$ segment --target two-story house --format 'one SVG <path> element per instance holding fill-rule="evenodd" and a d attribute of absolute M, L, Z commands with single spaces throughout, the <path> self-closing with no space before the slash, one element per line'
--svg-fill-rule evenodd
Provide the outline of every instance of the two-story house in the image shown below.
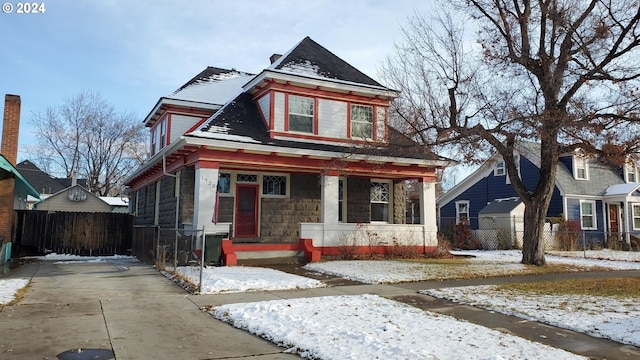
<path fill-rule="evenodd" d="M 606 165 L 580 151 L 560 155 L 557 170 L 556 181 L 548 212 L 548 217 L 560 217 L 567 221 L 574 222 L 587 241 L 603 243 L 614 238 L 623 240 L 630 245 L 630 237 L 640 232 L 640 196 L 637 167 L 631 163 L 621 168 Z M 466 219 L 472 229 L 482 229 L 488 213 L 492 216 L 491 223 L 498 224 L 513 223 L 513 216 L 517 213 L 516 223 L 522 224 L 523 209 L 516 209 L 522 205 L 510 182 L 504 162 L 499 155 L 495 155 L 481 166 L 476 171 L 438 198 L 439 220 L 440 227 L 445 229 Z M 520 177 L 527 188 L 533 190 L 538 180 L 540 159 L 539 144 L 528 142 L 517 143 L 515 156 Z M 496 213 L 495 208 L 500 208 L 501 214 Z"/>
<path fill-rule="evenodd" d="M 355 244 L 358 252 L 376 251 L 380 245 L 400 244 L 412 246 L 423 253 L 437 246 L 435 195 L 436 172 L 451 162 L 426 151 L 389 126 L 389 105 L 399 93 L 380 84 L 307 37 L 285 54 L 272 56 L 270 65 L 258 74 L 209 67 L 169 96 L 161 98 L 144 121 L 151 134 L 150 159 L 127 179 L 131 191 L 130 207 L 137 217 L 137 224 L 202 230 L 206 233 L 222 233 L 226 235 L 222 247 L 224 262 L 231 266 L 246 253 L 263 254 L 279 250 L 304 250 L 310 260 L 317 260 L 320 255 L 337 255 L 350 234 L 360 232 L 369 237 Z M 416 178 L 420 183 L 420 224 L 406 224 L 404 182 Z"/>

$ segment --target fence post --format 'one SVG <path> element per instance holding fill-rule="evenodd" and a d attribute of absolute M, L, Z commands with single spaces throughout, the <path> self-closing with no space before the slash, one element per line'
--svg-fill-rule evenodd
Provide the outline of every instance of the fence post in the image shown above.
<path fill-rule="evenodd" d="M 156 226 L 155 229 L 156 229 L 155 252 L 154 260 L 154 264 L 157 265 L 159 261 L 159 256 L 160 256 L 159 252 L 160 248 L 160 230 L 159 226 Z"/>
<path fill-rule="evenodd" d="M 199 290 L 200 295 L 202 292 L 203 275 L 205 254 L 206 249 L 205 248 L 206 246 L 205 229 L 203 225 L 202 232 L 202 246 L 200 262 L 200 269 Z"/>
<path fill-rule="evenodd" d="M 174 272 L 177 272 L 178 260 L 178 231 L 177 226 L 175 230 L 174 247 L 174 252 L 173 250 L 174 256 L 173 262 L 174 266 Z"/>

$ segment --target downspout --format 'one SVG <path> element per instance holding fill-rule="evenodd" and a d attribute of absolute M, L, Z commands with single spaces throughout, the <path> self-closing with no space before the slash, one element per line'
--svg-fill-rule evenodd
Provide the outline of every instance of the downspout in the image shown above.
<path fill-rule="evenodd" d="M 179 179 L 177 175 L 168 173 L 166 170 L 166 154 L 163 154 L 162 158 L 163 172 L 164 175 L 174 178 L 176 183 L 174 187 L 174 195 L 176 198 L 175 223 L 175 231 L 174 254 L 174 272 L 177 268 L 177 261 L 178 253 L 177 255 L 178 245 L 178 231 L 179 217 L 180 195 L 180 188 Z"/>

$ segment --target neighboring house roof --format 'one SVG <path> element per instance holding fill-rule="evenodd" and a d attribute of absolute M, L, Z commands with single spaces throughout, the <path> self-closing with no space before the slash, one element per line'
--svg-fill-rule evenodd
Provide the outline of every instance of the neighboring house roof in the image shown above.
<path fill-rule="evenodd" d="M 92 193 L 87 189 L 80 185 L 75 185 L 64 189 L 48 196 L 36 204 L 36 209 L 40 210 L 69 211 L 85 211 L 88 206 L 92 211 L 97 211 L 96 206 L 100 208 L 101 211 L 110 211 L 111 207 L 104 199 Z"/>
<path fill-rule="evenodd" d="M 73 180 L 68 178 L 55 178 L 43 171 L 30 161 L 29 160 L 25 160 L 16 165 L 16 167 L 40 194 L 54 194 L 71 186 Z M 86 179 L 78 179 L 76 183 L 82 186 L 86 186 Z"/>
<path fill-rule="evenodd" d="M 604 196 L 628 196 L 634 193 L 639 191 L 640 183 L 625 183 L 623 184 L 618 184 L 609 186 L 605 192 Z"/>
<path fill-rule="evenodd" d="M 596 196 L 603 196 L 607 190 L 611 185 L 623 183 L 624 181 L 618 173 L 617 170 L 599 162 L 594 159 L 590 159 L 588 163 L 589 169 L 589 180 L 577 180 L 567 166 L 560 161 L 557 166 L 556 184 L 562 196 L 571 195 Z M 495 170 L 493 165 L 500 156 L 496 153 L 475 171 L 437 199 L 437 204 L 445 204 L 451 201 L 471 187 L 481 179 L 491 174 Z M 520 154 L 540 168 L 540 144 L 531 142 L 520 142 L 516 144 L 516 149 Z"/>
<path fill-rule="evenodd" d="M 241 92 L 244 85 L 256 75 L 231 69 L 230 70 L 214 67 L 208 67 L 186 83 L 170 95 L 166 96 L 167 99 L 172 99 L 216 104 L 222 106 L 233 97 Z"/>
<path fill-rule="evenodd" d="M 363 73 L 331 52 L 314 41 L 309 37 L 305 37 L 303 40 L 267 68 L 268 70 L 285 72 L 303 76 L 337 80 L 345 82 L 369 85 L 376 87 L 385 87 Z"/>
<path fill-rule="evenodd" d="M 15 186 L 23 190 L 29 195 L 39 199 L 39 193 L 32 185 L 20 172 L 17 168 L 12 165 L 10 161 L 5 158 L 4 155 L 0 154 L 0 180 L 4 179 L 13 178 L 15 179 Z"/>
<path fill-rule="evenodd" d="M 495 200 L 488 204 L 488 205 L 478 212 L 478 214 L 493 214 L 510 213 L 515 209 L 522 203 L 521 199 L 517 198 L 510 198 L 508 199 L 501 199 Z"/>
<path fill-rule="evenodd" d="M 556 184 L 563 195 L 596 195 L 600 196 L 604 195 L 608 187 L 614 184 L 618 184 L 624 182 L 617 170 L 612 168 L 591 158 L 588 163 L 589 169 L 589 180 L 577 180 L 567 166 L 561 162 L 557 165 Z M 539 167 L 540 163 L 540 144 L 529 142 L 522 142 L 519 147 L 522 154 Z"/>

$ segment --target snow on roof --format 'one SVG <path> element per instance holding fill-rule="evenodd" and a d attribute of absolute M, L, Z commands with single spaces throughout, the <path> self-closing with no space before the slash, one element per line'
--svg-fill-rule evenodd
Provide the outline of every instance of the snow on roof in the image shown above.
<path fill-rule="evenodd" d="M 609 186 L 606 190 L 604 195 L 606 196 L 619 195 L 628 195 L 639 187 L 640 187 L 640 183 L 624 183 L 622 184 L 617 184 Z"/>
<path fill-rule="evenodd" d="M 234 70 L 226 72 L 214 73 L 206 74 L 202 77 L 195 79 L 170 95 L 166 97 L 171 99 L 200 102 L 222 105 L 226 103 L 236 95 L 248 81 L 252 79 L 254 75 Z"/>
<path fill-rule="evenodd" d="M 124 197 L 100 197 L 101 201 L 102 200 L 111 206 L 128 206 L 129 200 L 128 198 Z"/>

